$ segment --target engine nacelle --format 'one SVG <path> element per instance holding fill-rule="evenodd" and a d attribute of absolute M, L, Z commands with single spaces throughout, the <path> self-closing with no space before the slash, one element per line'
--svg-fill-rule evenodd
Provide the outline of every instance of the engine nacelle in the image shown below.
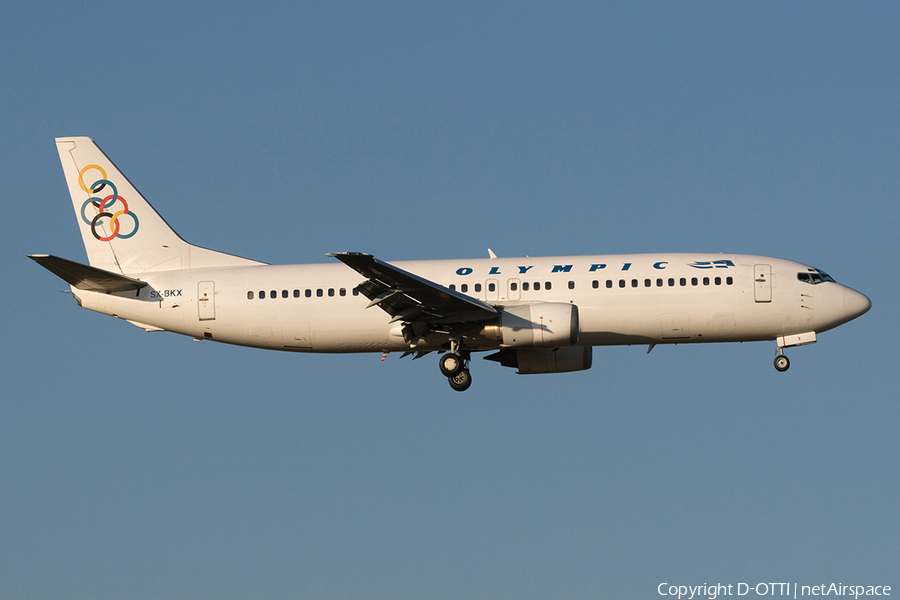
<path fill-rule="evenodd" d="M 488 339 L 499 342 L 502 348 L 556 348 L 573 345 L 577 342 L 579 331 L 578 307 L 568 303 L 540 303 L 503 307 L 497 324 L 486 326 L 483 333 Z"/>
<path fill-rule="evenodd" d="M 502 366 L 518 368 L 518 374 L 562 373 L 589 369 L 592 365 L 592 346 L 570 346 L 554 349 L 544 348 L 505 349 L 484 358 L 500 362 Z"/>

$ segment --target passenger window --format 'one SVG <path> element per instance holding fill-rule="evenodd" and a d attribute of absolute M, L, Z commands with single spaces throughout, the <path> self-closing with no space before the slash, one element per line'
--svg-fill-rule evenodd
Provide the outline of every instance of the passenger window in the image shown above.
<path fill-rule="evenodd" d="M 716 277 L 714 281 L 715 285 L 719 286 L 722 282 L 721 277 Z"/>
<path fill-rule="evenodd" d="M 358 288 L 353 288 L 352 292 L 353 296 L 358 296 L 360 292 L 359 292 Z"/>
<path fill-rule="evenodd" d="M 300 290 L 298 289 L 294 289 L 293 292 L 293 297 L 295 298 L 299 298 L 300 296 Z"/>
<path fill-rule="evenodd" d="M 517 291 L 518 287 L 518 284 L 515 282 L 511 282 L 510 285 L 510 290 L 514 292 Z"/>
<path fill-rule="evenodd" d="M 341 287 L 339 293 L 341 297 L 347 296 L 346 295 L 346 289 Z"/>
<path fill-rule="evenodd" d="M 695 277 L 691 279 L 691 285 L 694 286 L 698 285 L 698 278 Z"/>
<path fill-rule="evenodd" d="M 645 279 L 645 283 L 644 281 L 645 287 L 651 287 L 652 283 L 653 282 L 649 279 Z"/>
<path fill-rule="evenodd" d="M 612 280 L 607 280 L 606 282 L 606 286 L 607 288 L 611 288 L 613 287 L 613 283 Z"/>
<path fill-rule="evenodd" d="M 658 278 L 656 283 L 657 287 L 662 287 L 663 285 L 663 280 L 662 278 Z"/>
<path fill-rule="evenodd" d="M 529 282 L 524 282 L 523 281 L 522 286 L 523 291 L 529 291 Z M 476 291 L 480 291 L 481 290 L 476 289 Z M 476 283 L 476 287 L 477 289 L 477 285 Z"/>
<path fill-rule="evenodd" d="M 261 299 L 265 299 L 266 295 L 265 291 L 260 291 L 259 294 L 259 298 Z"/>
<path fill-rule="evenodd" d="M 253 300 L 254 298 L 254 292 L 252 291 L 248 291 L 247 293 L 247 297 L 249 300 Z"/>
<path fill-rule="evenodd" d="M 534 285 L 534 290 L 536 291 L 540 291 L 540 282 L 535 282 Z"/>
<path fill-rule="evenodd" d="M 289 296 L 288 290 L 282 290 L 282 298 L 288 298 Z"/>
<path fill-rule="evenodd" d="M 494 282 L 488 284 L 488 291 L 492 292 L 496 291 L 496 286 Z"/>
<path fill-rule="evenodd" d="M 468 285 L 466 284 L 461 284 L 460 289 L 460 291 L 464 293 L 468 291 Z"/>
<path fill-rule="evenodd" d="M 632 286 L 633 288 L 637 288 L 639 284 L 638 280 L 637 279 L 633 279 L 632 282 Z"/>
<path fill-rule="evenodd" d="M 323 297 L 323 289 L 320 288 L 316 290 L 316 296 L 319 297 Z"/>
<path fill-rule="evenodd" d="M 680 281 L 679 279 L 680 286 L 686 286 L 687 284 L 687 282 L 686 278 L 680 278 Z"/>
<path fill-rule="evenodd" d="M 474 289 L 476 293 L 481 292 L 482 290 L 482 284 L 478 283 L 477 282 L 474 286 Z M 527 287 L 524 288 L 527 290 Z M 528 285 L 526 284 L 525 284 L 526 286 Z"/>
<path fill-rule="evenodd" d="M 551 282 L 545 282 L 545 290 L 548 290 L 548 292 L 551 288 Z"/>
<path fill-rule="evenodd" d="M 599 287 L 599 282 L 598 280 L 594 280 L 593 279 L 592 286 L 594 289 L 598 289 Z"/>
<path fill-rule="evenodd" d="M 730 276 L 726 278 L 726 284 L 728 285 L 732 285 L 733 283 L 733 278 Z"/>
<path fill-rule="evenodd" d="M 328 291 L 328 295 L 329 297 L 333 297 L 335 293 L 335 291 L 333 288 L 329 288 Z"/>
<path fill-rule="evenodd" d="M 626 282 L 624 279 L 620 279 L 619 282 L 619 288 L 625 288 L 626 284 Z"/>
<path fill-rule="evenodd" d="M 575 282 L 573 281 L 569 281 L 568 284 L 568 289 L 575 289 Z"/>
<path fill-rule="evenodd" d="M 456 285 L 454 284 L 450 284 L 449 287 L 450 290 L 456 291 Z"/>
<path fill-rule="evenodd" d="M 669 278 L 668 281 L 668 286 L 673 287 L 675 284 L 675 279 L 673 278 Z"/>
<path fill-rule="evenodd" d="M 277 298 L 277 291 L 275 290 L 271 290 L 270 293 L 270 298 L 274 299 Z"/>
<path fill-rule="evenodd" d="M 709 277 L 704 277 L 703 280 L 703 284 L 704 286 L 708 286 L 710 283 L 710 281 Z"/>
<path fill-rule="evenodd" d="M 305 292 L 305 297 L 310 298 L 312 295 L 312 290 L 310 289 L 306 289 Z"/>

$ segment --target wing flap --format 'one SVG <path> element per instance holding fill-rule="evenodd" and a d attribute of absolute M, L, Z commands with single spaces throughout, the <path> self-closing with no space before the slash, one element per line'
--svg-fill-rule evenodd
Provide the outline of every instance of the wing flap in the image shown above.
<path fill-rule="evenodd" d="M 496 317 L 497 311 L 493 306 L 389 264 L 365 253 L 343 252 L 326 255 L 338 259 L 368 279 L 357 287 L 370 302 L 369 307 L 378 306 L 390 315 L 394 321 L 419 321 L 431 323 L 444 323 L 477 322 Z"/>
<path fill-rule="evenodd" d="M 139 280 L 51 255 L 29 255 L 30 258 L 68 283 L 79 289 L 97 292 L 120 292 L 138 290 L 144 287 L 148 284 Z"/>

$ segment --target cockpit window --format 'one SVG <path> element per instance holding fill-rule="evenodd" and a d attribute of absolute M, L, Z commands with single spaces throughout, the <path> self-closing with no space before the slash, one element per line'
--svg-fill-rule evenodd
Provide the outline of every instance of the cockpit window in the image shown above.
<path fill-rule="evenodd" d="M 830 275 L 820 270 L 811 268 L 806 272 L 797 273 L 798 280 L 815 285 L 825 282 L 836 282 Z"/>

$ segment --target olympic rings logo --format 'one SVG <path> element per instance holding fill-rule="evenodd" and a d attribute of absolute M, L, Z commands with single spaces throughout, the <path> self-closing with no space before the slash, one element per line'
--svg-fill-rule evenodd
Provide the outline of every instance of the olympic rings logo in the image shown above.
<path fill-rule="evenodd" d="M 108 185 L 113 192 L 104 198 L 93 196 L 88 198 L 83 204 L 80 212 L 82 220 L 91 227 L 92 234 L 99 241 L 106 242 L 118 237 L 124 239 L 132 238 L 138 230 L 139 224 L 137 216 L 131 212 L 125 199 L 119 195 L 115 185 L 107 179 L 107 174 L 103 168 L 95 164 L 86 165 L 79 173 L 78 182 L 81 188 L 88 194 L 98 194 Z M 134 225 L 129 233 L 122 233 L 119 217 L 130 216 Z M 101 177 L 89 187 L 85 184 L 84 174 L 91 170 L 98 171 Z M 111 235 L 104 236 L 98 231 L 98 227 L 103 225 L 103 218 L 110 218 Z M 86 211 L 89 204 L 93 205 L 98 213 L 92 218 L 88 218 Z M 114 213 L 113 208 L 118 203 L 122 205 Z"/>

